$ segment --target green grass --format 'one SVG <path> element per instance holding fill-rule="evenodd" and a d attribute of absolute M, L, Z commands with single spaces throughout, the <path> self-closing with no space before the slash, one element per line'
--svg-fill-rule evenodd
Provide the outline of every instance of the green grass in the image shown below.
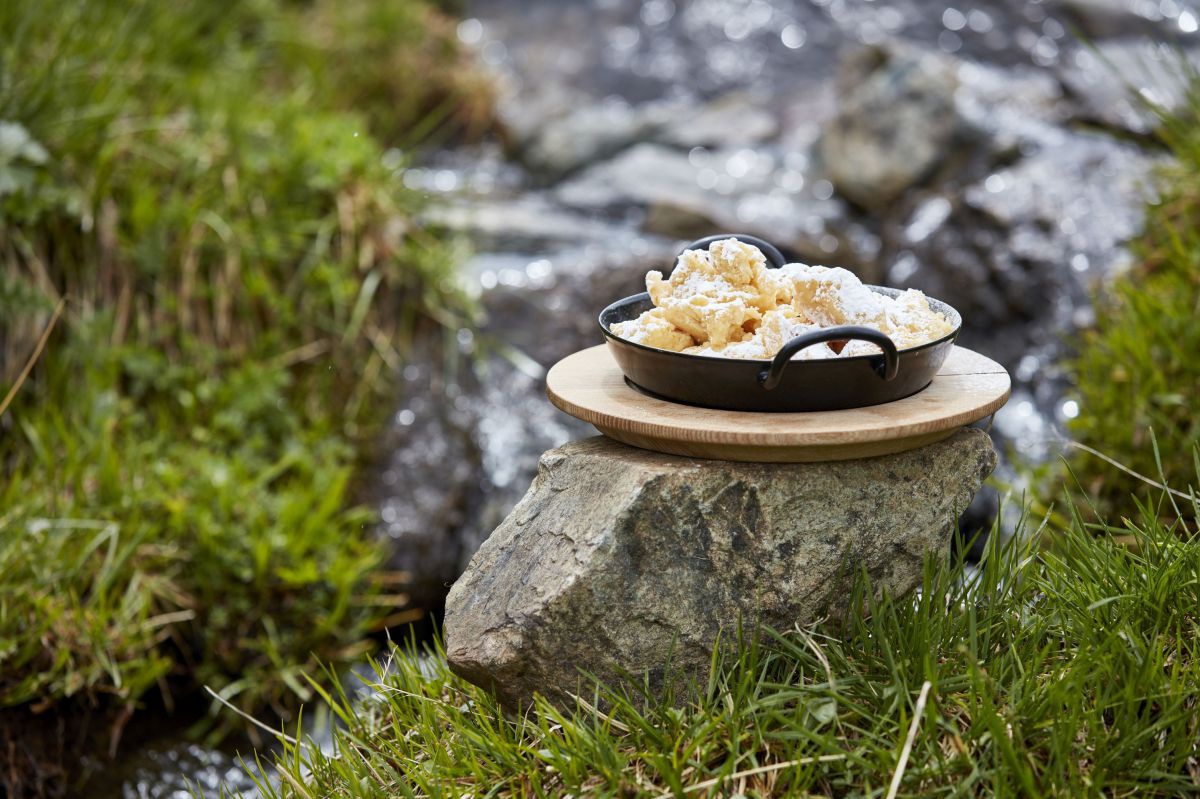
<path fill-rule="evenodd" d="M 1200 781 L 1196 741 L 1200 733 L 1197 610 L 1200 606 L 1200 543 L 1159 522 L 1159 508 L 1147 506 L 1138 523 L 1121 527 L 1142 545 L 1136 553 L 1092 534 L 1078 518 L 1044 550 L 1035 536 L 1022 547 L 993 552 L 973 580 L 949 564 L 929 564 L 919 595 L 874 600 L 861 580 L 856 594 L 866 611 L 840 625 L 824 622 L 726 646 L 708 683 L 666 700 L 646 696 L 634 686 L 605 686 L 563 711 L 541 701 L 519 716 L 506 716 L 491 695 L 452 676 L 438 650 L 418 659 L 399 650 L 377 672 L 374 696 L 358 703 L 332 697 L 335 712 L 345 723 L 330 754 L 290 743 L 261 773 L 269 797 L 517 796 L 552 795 L 635 797 L 718 795 L 773 796 L 882 796 L 888 791 L 911 733 L 911 753 L 899 781 L 899 796 L 1088 796 L 1175 795 L 1196 791 Z M 924 683 L 930 685 L 923 709 L 917 710 Z"/>
<path fill-rule="evenodd" d="M 468 323 L 474 311 L 453 278 L 460 251 L 413 226 L 425 199 L 403 188 L 401 177 L 411 149 L 468 132 L 485 120 L 486 99 L 454 46 L 453 26 L 422 0 L 185 0 L 176 4 L 141 0 L 20 0 L 0 4 L 0 398 L 14 382 L 60 297 L 67 308 L 35 368 L 0 423 L 0 729 L 6 708 L 71 715 L 80 707 L 135 711 L 152 693 L 166 698 L 210 685 L 251 712 L 287 714 L 312 693 L 304 675 L 362 655 L 367 636 L 404 604 L 369 533 L 373 516 L 358 504 L 358 469 L 371 455 L 370 438 L 390 412 L 407 340 L 417 328 Z M 221 715 L 215 735 L 241 726 Z"/>
<path fill-rule="evenodd" d="M 1200 316 L 1200 96 L 1196 94 L 1180 115 L 1164 116 L 1160 134 L 1177 161 L 1158 180 L 1159 200 L 1149 205 L 1145 233 L 1134 245 L 1139 264 L 1131 273 L 1107 286 L 1097 299 L 1097 322 L 1078 344 L 1078 355 L 1066 366 L 1076 382 L 1080 413 L 1067 427 L 1073 439 L 1102 452 L 1141 475 L 1179 489 L 1194 474 L 1193 445 L 1200 437 Z M 1075 452 L 1070 459 L 1071 468 L 1104 514 L 1132 513 L 1129 496 L 1145 483 L 1090 454 Z"/>

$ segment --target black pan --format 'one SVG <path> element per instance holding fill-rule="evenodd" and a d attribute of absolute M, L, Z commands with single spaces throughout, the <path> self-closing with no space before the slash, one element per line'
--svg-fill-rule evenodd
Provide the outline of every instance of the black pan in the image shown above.
<path fill-rule="evenodd" d="M 788 412 L 826 411 L 876 405 L 904 398 L 926 388 L 947 358 L 961 325 L 961 316 L 951 305 L 929 297 L 930 308 L 943 314 L 954 327 L 948 335 L 920 346 L 899 351 L 889 337 L 875 329 L 857 326 L 842 326 L 810 332 L 790 340 L 771 361 L 690 355 L 646 346 L 618 338 L 610 329 L 614 323 L 631 320 L 654 306 L 647 292 L 611 303 L 600 315 L 599 323 L 613 356 L 629 382 L 642 391 L 672 401 L 699 406 L 742 411 Z M 809 360 L 791 360 L 792 356 L 806 347 L 823 342 L 857 339 L 879 345 L 882 354 Z M 774 247 L 751 236 L 731 236 L 761 248 L 774 268 L 783 264 L 783 258 Z M 689 248 L 704 248 L 713 240 L 732 237 L 720 235 L 694 242 Z M 894 297 L 902 292 L 897 289 L 869 286 L 871 290 Z"/>

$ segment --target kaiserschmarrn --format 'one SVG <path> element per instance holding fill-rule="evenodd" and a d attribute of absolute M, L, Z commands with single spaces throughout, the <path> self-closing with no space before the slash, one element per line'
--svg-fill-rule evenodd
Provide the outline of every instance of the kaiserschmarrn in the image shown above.
<path fill-rule="evenodd" d="M 941 314 L 932 309 L 923 293 L 910 289 L 893 298 L 871 290 L 845 269 L 794 263 L 768 270 L 760 249 L 731 238 L 713 242 L 707 250 L 686 250 L 667 279 L 658 270 L 647 273 L 646 286 L 655 307 L 633 320 L 612 324 L 612 332 L 619 337 L 648 346 L 690 354 L 732 358 L 771 359 L 789 339 L 813 330 L 848 324 L 872 327 L 890 336 L 900 350 L 924 344 L 950 333 L 953 325 Z M 815 359 L 878 353 L 877 346 L 861 341 L 850 341 L 844 346 L 821 344 L 802 349 L 794 358 Z"/>

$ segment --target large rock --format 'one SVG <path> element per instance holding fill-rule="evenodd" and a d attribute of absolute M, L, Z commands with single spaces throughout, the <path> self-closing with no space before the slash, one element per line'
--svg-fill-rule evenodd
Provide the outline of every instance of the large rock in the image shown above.
<path fill-rule="evenodd" d="M 688 148 L 700 146 L 722 148 L 748 146 L 772 138 L 779 132 L 779 123 L 773 111 L 773 98 L 739 91 L 733 92 L 691 109 L 681 109 L 657 138 L 673 146 Z"/>
<path fill-rule="evenodd" d="M 1169 6 L 1164 2 L 1160 8 L 1132 0 L 1050 0 L 1046 8 L 1052 13 L 1060 13 L 1069 29 L 1078 31 L 1082 39 L 1090 44 L 1095 44 L 1098 40 L 1110 38 L 1149 37 L 1157 40 L 1184 41 L 1195 36 L 1184 36 L 1179 23 L 1179 15 L 1184 12 L 1191 15 L 1196 12 L 1187 8 L 1187 4 L 1175 4 L 1174 17 L 1167 17 L 1161 12 Z"/>
<path fill-rule="evenodd" d="M 535 133 L 522 152 L 522 158 L 533 170 L 556 177 L 600 159 L 610 156 L 632 143 L 655 135 L 684 112 L 680 103 L 656 102 L 633 106 L 617 98 L 610 98 L 598 103 L 571 108 L 560 117 L 550 119 Z"/>
<path fill-rule="evenodd" d="M 482 253 L 521 253 L 523 249 L 537 254 L 532 256 L 525 252 L 525 264 L 543 257 L 553 248 L 588 243 L 608 243 L 628 232 L 628 227 L 577 212 L 550 201 L 542 194 L 531 192 L 515 196 L 501 196 L 454 201 L 434 206 L 422 214 L 421 221 L 468 237 L 476 251 Z"/>
<path fill-rule="evenodd" d="M 449 594 L 444 624 L 447 657 L 453 670 L 470 681 L 493 688 L 507 706 L 526 704 L 536 692 L 561 701 L 581 683 L 581 669 L 608 681 L 649 672 L 654 687 L 663 687 L 668 659 L 674 675 L 703 676 L 717 635 L 733 633 L 738 625 L 783 628 L 845 611 L 856 571 L 865 568 L 878 592 L 905 593 L 919 582 L 925 556 L 945 557 L 956 512 L 965 508 L 995 463 L 995 453 L 986 434 L 969 428 L 939 443 L 898 455 L 823 464 L 753 464 L 685 459 L 632 448 L 598 436 L 545 453 L 530 491 L 480 549 Z"/>
<path fill-rule="evenodd" d="M 839 77 L 842 99 L 839 113 L 826 127 L 820 143 L 820 152 L 831 181 L 842 195 L 865 208 L 884 208 L 898 196 L 930 175 L 950 150 L 962 127 L 955 108 L 956 75 L 940 57 L 865 49 L 846 62 Z"/>

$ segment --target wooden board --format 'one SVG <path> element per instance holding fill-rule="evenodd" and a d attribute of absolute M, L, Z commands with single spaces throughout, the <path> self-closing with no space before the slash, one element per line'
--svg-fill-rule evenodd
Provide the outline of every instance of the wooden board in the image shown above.
<path fill-rule="evenodd" d="M 652 397 L 630 386 L 604 344 L 572 354 L 551 368 L 547 376 L 547 395 L 556 407 L 591 424 L 606 435 L 633 446 L 673 454 L 709 459 L 762 462 L 815 462 L 869 457 L 909 450 L 947 437 L 962 427 L 996 412 L 1008 399 L 1012 385 L 1006 371 L 996 362 L 965 348 L 955 346 L 933 382 L 924 390 L 903 400 L 864 408 L 812 413 L 758 413 L 699 408 Z"/>

